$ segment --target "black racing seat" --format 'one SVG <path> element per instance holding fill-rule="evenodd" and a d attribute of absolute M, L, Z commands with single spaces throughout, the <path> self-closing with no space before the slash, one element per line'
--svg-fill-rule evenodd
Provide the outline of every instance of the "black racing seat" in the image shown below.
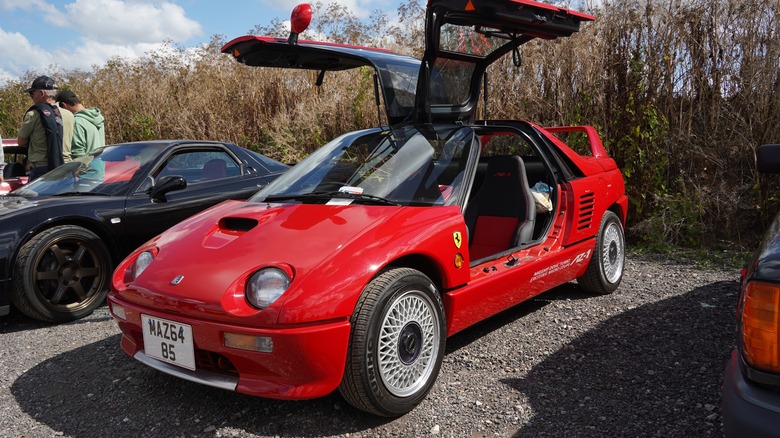
<path fill-rule="evenodd" d="M 470 201 L 465 213 L 465 218 L 469 233 L 469 244 L 471 260 L 477 260 L 521 245 L 532 240 L 536 211 L 533 196 L 528 186 L 525 168 L 522 159 L 515 155 L 499 155 L 490 158 L 484 180 L 478 192 Z"/>
<path fill-rule="evenodd" d="M 201 179 L 199 180 L 205 181 L 223 178 L 227 177 L 227 167 L 225 161 L 222 159 L 213 159 L 205 163 L 201 173 Z"/>

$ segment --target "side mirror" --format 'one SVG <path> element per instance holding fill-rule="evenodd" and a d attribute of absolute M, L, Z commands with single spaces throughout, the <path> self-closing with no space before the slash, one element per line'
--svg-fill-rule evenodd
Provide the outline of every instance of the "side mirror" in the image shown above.
<path fill-rule="evenodd" d="M 187 186 L 187 182 L 184 177 L 177 175 L 169 175 L 161 178 L 156 184 L 151 193 L 151 197 L 154 202 L 167 202 L 165 195 L 170 192 L 185 189 Z"/>

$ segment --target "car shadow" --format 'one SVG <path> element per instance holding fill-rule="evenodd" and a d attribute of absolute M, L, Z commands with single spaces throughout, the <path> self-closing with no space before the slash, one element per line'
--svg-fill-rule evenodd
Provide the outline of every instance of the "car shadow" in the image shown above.
<path fill-rule="evenodd" d="M 595 296 L 585 293 L 574 281 L 557 287 L 516 305 L 470 327 L 447 339 L 446 355 L 452 353 L 497 330 L 538 311 L 551 303 L 557 301 L 591 299 Z"/>
<path fill-rule="evenodd" d="M 304 401 L 284 401 L 248 396 L 189 382 L 159 372 L 130 359 L 119 347 L 119 334 L 59 355 L 35 366 L 16 379 L 10 390 L 21 409 L 35 420 L 67 436 L 91 437 L 194 436 L 214 436 L 218 429 L 274 436 L 316 436 L 356 432 L 376 427 L 388 421 L 354 409 L 336 393 L 319 399 Z"/>
<path fill-rule="evenodd" d="M 500 382 L 523 394 L 534 415 L 522 428 L 507 433 L 516 437 L 571 436 L 681 436 L 695 424 L 701 435 L 722 434 L 718 409 L 722 371 L 733 341 L 736 283 L 725 281 L 702 286 L 686 294 L 615 315 L 547 357 L 522 378 L 505 378 Z M 127 357 L 119 347 L 120 334 L 61 354 L 31 368 L 16 379 L 9 389 L 22 411 L 61 434 L 83 437 L 202 436 L 253 434 L 264 436 L 325 436 L 361 433 L 394 421 L 407 421 L 404 416 L 398 419 L 379 418 L 350 407 L 337 392 L 316 400 L 284 401 L 248 396 L 188 382 L 153 370 Z M 455 335 L 448 343 L 447 355 L 554 302 L 592 298 L 574 284 L 566 284 Z"/>
<path fill-rule="evenodd" d="M 505 384 L 522 393 L 527 399 L 534 414 L 532 420 L 514 433 L 513 437 L 602 436 L 719 436 L 723 434 L 719 408 L 723 371 L 734 342 L 736 299 L 739 285 L 732 281 L 722 281 L 697 288 L 688 293 L 624 312 L 605 321 L 548 357 L 522 378 L 503 380 Z"/>
<path fill-rule="evenodd" d="M 112 319 L 107 312 L 101 312 L 100 309 L 107 306 L 105 303 L 100 306 L 90 315 L 84 318 L 78 320 L 65 323 L 55 323 L 42 321 L 31 318 L 27 316 L 12 306 L 9 314 L 5 316 L 0 317 L 0 334 L 8 334 L 20 332 L 65 324 L 72 325 L 85 324 L 106 321 Z"/>

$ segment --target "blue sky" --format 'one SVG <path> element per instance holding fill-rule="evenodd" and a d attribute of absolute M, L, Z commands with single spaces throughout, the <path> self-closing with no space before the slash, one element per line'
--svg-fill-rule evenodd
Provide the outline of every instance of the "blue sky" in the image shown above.
<path fill-rule="evenodd" d="M 274 17 L 287 21 L 293 7 L 304 0 L 98 0 L 0 0 L 0 83 L 21 78 L 28 71 L 44 74 L 48 71 L 59 68 L 68 70 L 76 68 L 87 71 L 113 57 L 136 58 L 159 47 L 167 40 L 185 47 L 193 47 L 208 41 L 215 33 L 230 38 L 244 35 L 256 25 L 268 25 Z M 366 18 L 372 11 L 382 10 L 393 20 L 401 0 L 338 0 L 339 4 L 346 5 L 357 17 Z M 326 5 L 336 1 L 320 0 Z"/>

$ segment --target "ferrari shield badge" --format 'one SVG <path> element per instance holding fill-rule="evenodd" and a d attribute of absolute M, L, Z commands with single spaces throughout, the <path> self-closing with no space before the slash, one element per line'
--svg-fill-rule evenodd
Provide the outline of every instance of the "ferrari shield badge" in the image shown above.
<path fill-rule="evenodd" d="M 462 235 L 460 231 L 457 231 L 453 233 L 453 240 L 455 245 L 457 249 L 460 249 L 462 244 Z"/>

